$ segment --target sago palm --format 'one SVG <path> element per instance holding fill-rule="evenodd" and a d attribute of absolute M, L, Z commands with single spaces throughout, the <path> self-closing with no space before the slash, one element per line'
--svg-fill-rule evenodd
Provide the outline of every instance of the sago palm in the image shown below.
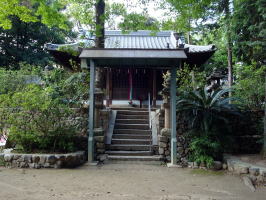
<path fill-rule="evenodd" d="M 227 89 L 220 89 L 212 92 L 208 92 L 207 88 L 205 87 L 194 91 L 186 92 L 181 96 L 179 98 L 177 102 L 177 111 L 181 113 L 186 116 L 190 123 L 192 129 L 196 129 L 202 134 L 208 135 L 212 133 L 214 129 L 221 125 L 226 125 L 228 121 L 226 116 L 232 115 L 239 115 L 238 110 L 236 105 L 229 103 L 234 98 L 229 98 L 227 94 L 231 90 Z"/>

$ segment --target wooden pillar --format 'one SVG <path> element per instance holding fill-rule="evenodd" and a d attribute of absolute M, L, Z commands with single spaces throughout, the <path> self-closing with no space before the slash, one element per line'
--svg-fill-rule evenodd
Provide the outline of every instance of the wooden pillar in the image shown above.
<path fill-rule="evenodd" d="M 90 60 L 90 91 L 89 89 L 90 95 L 89 114 L 89 119 L 88 136 L 88 161 L 89 163 L 93 163 L 94 159 L 94 102 L 95 84 L 95 64 L 93 60 Z"/>
<path fill-rule="evenodd" d="M 110 68 L 107 68 L 106 81 L 106 106 L 109 107 L 110 103 Z"/>
<path fill-rule="evenodd" d="M 157 84 L 156 75 L 156 71 L 154 68 L 153 73 L 153 85 L 152 83 L 153 87 L 153 97 L 152 104 L 154 108 L 156 107 L 157 93 Z"/>
<path fill-rule="evenodd" d="M 177 150 L 176 146 L 177 141 L 176 134 L 176 72 L 177 68 L 176 67 L 172 67 L 171 70 L 171 78 L 170 95 L 170 100 L 171 118 L 171 165 L 176 165 L 177 163 Z"/>

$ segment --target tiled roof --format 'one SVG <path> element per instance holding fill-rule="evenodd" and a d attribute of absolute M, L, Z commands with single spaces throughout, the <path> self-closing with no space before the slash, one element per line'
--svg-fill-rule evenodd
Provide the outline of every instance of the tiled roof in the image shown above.
<path fill-rule="evenodd" d="M 175 49 L 176 47 L 176 40 L 173 34 L 173 32 L 167 31 L 155 33 L 153 33 L 150 31 L 141 31 L 133 32 L 126 34 L 124 34 L 120 31 L 106 31 L 105 49 L 106 48 L 115 48 L 146 49 Z"/>
<path fill-rule="evenodd" d="M 215 51 L 216 49 L 215 45 L 209 45 L 205 46 L 193 45 L 186 44 L 185 43 L 184 48 L 188 48 L 189 49 L 189 53 L 199 53 L 204 52 Z"/>
<path fill-rule="evenodd" d="M 123 31 L 113 30 L 109 30 L 105 32 L 105 48 L 136 49 L 177 49 L 177 41 L 174 35 L 174 31 L 163 31 L 159 32 L 145 31 L 141 31 L 126 33 L 121 32 Z M 187 48 L 189 53 L 195 53 L 212 52 L 216 50 L 214 45 L 202 46 L 185 44 L 183 48 Z M 79 42 L 81 42 L 93 45 L 91 44 L 93 37 L 89 40 L 83 39 L 76 43 L 69 44 L 65 45 L 47 44 L 46 46 L 48 50 L 57 50 L 61 46 L 72 46 L 76 48 Z"/>

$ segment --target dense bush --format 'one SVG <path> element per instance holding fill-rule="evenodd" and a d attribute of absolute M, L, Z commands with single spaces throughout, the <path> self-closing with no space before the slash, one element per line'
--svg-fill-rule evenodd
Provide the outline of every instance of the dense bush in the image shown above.
<path fill-rule="evenodd" d="M 206 87 L 202 87 L 197 90 L 186 92 L 181 96 L 177 103 L 177 111 L 187 118 L 190 123 L 190 130 L 187 134 L 191 141 L 190 146 L 191 154 L 190 159 L 197 162 L 201 162 L 206 164 L 209 166 L 213 163 L 214 159 L 221 159 L 222 151 L 228 144 L 230 138 L 225 134 L 231 132 L 227 129 L 228 125 L 227 116 L 230 115 L 237 115 L 238 113 L 237 107 L 233 104 L 230 104 L 229 101 L 233 99 L 226 97 L 229 90 L 219 90 L 209 93 Z"/>
<path fill-rule="evenodd" d="M 36 151 L 47 151 L 56 152 L 54 151 L 65 152 L 74 151 L 73 137 L 75 136 L 75 125 L 68 121 L 71 111 L 66 105 L 62 104 L 56 99 L 51 98 L 50 94 L 51 92 L 49 88 L 44 89 L 40 86 L 36 85 L 29 85 L 22 90 L 12 95 L 0 95 L 1 111 L 4 112 L 7 117 L 6 122 L 9 124 L 10 128 L 9 140 L 19 146 L 22 147 L 23 151 L 29 152 Z"/>
<path fill-rule="evenodd" d="M 34 66 L 22 64 L 20 70 L 16 71 L 0 70 L 0 84 L 4 86 L 0 88 L 0 131 L 8 126 L 9 132 L 9 142 L 13 143 L 24 151 L 28 152 L 37 151 L 45 152 L 52 151 L 65 152 L 74 151 L 75 147 L 74 143 L 76 135 L 76 127 L 70 119 L 76 114 L 71 111 L 71 106 L 81 106 L 83 102 L 88 99 L 88 94 L 87 73 L 78 73 L 74 74 L 67 72 L 62 69 L 56 69 L 49 71 L 43 71 L 39 68 Z"/>
<path fill-rule="evenodd" d="M 245 109 L 252 110 L 262 110 L 264 109 L 265 97 L 265 83 L 266 65 L 262 66 L 258 66 L 256 65 L 258 64 L 254 63 L 251 65 L 236 65 L 235 69 L 236 77 L 237 75 L 237 80 L 235 83 L 234 88 L 234 95 L 243 101 L 242 102 L 242 103 L 245 108 Z"/>

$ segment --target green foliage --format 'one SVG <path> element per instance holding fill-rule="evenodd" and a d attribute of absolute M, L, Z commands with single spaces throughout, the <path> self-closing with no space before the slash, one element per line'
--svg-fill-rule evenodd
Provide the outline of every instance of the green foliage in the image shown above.
<path fill-rule="evenodd" d="M 266 8 L 265 4 L 266 4 L 265 0 L 235 0 L 235 10 L 233 18 L 233 24 L 232 22 L 234 32 L 233 33 L 233 37 L 235 41 L 235 46 L 234 51 L 236 55 L 240 60 L 246 62 L 244 63 L 251 64 L 254 60 L 258 64 L 265 62 L 266 38 L 265 39 L 266 31 Z"/>
<path fill-rule="evenodd" d="M 73 56 L 77 56 L 75 57 L 79 56 L 80 52 L 79 50 L 74 47 L 70 46 L 60 46 L 58 49 L 58 51 L 65 52 Z"/>
<path fill-rule="evenodd" d="M 23 148 L 23 151 L 32 152 L 32 151 L 45 152 L 51 151 L 68 152 L 76 150 L 73 141 L 76 134 L 76 125 L 72 120 L 76 115 L 71 111 L 70 107 L 82 106 L 84 102 L 88 100 L 88 73 L 77 73 L 73 74 L 60 69 L 55 69 L 51 71 L 44 71 L 39 67 L 29 65 L 21 64 L 21 70 L 16 71 L 8 70 L 0 70 L 0 84 L 4 86 L 0 88 L 0 130 L 7 127 L 10 131 L 9 140 Z"/>
<path fill-rule="evenodd" d="M 228 115 L 231 114 L 237 115 L 238 113 L 236 105 L 228 103 L 234 98 L 225 97 L 230 90 L 228 89 L 219 89 L 210 93 L 208 91 L 206 87 L 203 87 L 193 91 L 184 92 L 177 102 L 177 111 L 185 114 L 190 119 L 192 128 L 199 130 L 202 135 L 207 135 L 212 134 L 212 132 L 218 124 L 226 125 L 227 121 L 224 114 Z"/>
<path fill-rule="evenodd" d="M 201 72 L 197 69 L 192 70 L 188 65 L 186 65 L 181 69 L 177 70 L 177 76 L 178 92 L 181 93 L 185 91 L 191 91 L 197 88 L 200 88 L 205 86 L 206 82 L 206 76 L 204 71 L 202 72 Z"/>
<path fill-rule="evenodd" d="M 217 154 L 220 154 L 221 150 L 221 146 L 220 146 L 219 142 L 211 140 L 211 139 L 206 136 L 201 137 L 192 139 L 191 144 L 190 142 L 189 148 L 192 153 L 191 152 L 190 158 L 191 160 L 198 163 L 199 164 L 204 163 L 209 168 L 213 165 L 214 159 L 217 159 Z"/>
<path fill-rule="evenodd" d="M 255 63 L 250 64 L 252 65 L 246 65 L 240 64 L 235 66 L 235 72 L 237 77 L 237 81 L 235 83 L 234 88 L 234 96 L 242 100 L 243 105 L 246 109 L 251 110 L 263 110 L 265 102 L 265 83 L 266 67 L 265 65 L 261 66 L 259 66 Z"/>
<path fill-rule="evenodd" d="M 35 66 L 29 65 L 24 63 L 20 63 L 16 68 L 20 68 L 21 70 L 18 71 L 14 70 L 8 70 L 0 69 L 0 86 L 1 84 L 0 91 L 0 95 L 3 94 L 13 93 L 22 89 L 26 86 L 27 82 L 31 81 L 35 78 L 40 74 L 40 68 Z"/>
<path fill-rule="evenodd" d="M 69 122 L 67 118 L 71 115 L 71 111 L 66 105 L 59 102 L 57 98 L 52 98 L 51 93 L 51 88 L 47 88 L 43 89 L 41 86 L 30 84 L 23 89 L 11 95 L 12 94 L 1 95 L 0 98 L 1 111 L 5 113 L 7 117 L 6 121 L 10 128 L 10 132 L 9 137 L 10 141 L 22 147 L 24 151 L 28 152 L 37 151 L 68 152 L 74 150 L 73 142 L 73 138 L 75 134 L 75 125 Z"/>
<path fill-rule="evenodd" d="M 123 30 L 131 30 L 135 31 L 140 30 L 151 30 L 158 31 L 160 26 L 159 22 L 155 19 L 145 15 L 135 13 L 125 14 L 123 22 L 119 24 L 119 28 Z"/>
<path fill-rule="evenodd" d="M 0 156 L 0 166 L 5 166 L 5 164 L 4 157 L 2 156 Z"/>
<path fill-rule="evenodd" d="M 18 69 L 18 63 L 23 62 L 34 65 L 39 65 L 43 67 L 49 64 L 53 61 L 52 56 L 48 54 L 48 52 L 44 50 L 44 45 L 47 43 L 65 43 L 65 36 L 74 36 L 73 32 L 67 32 L 61 29 L 57 28 L 49 28 L 39 22 L 24 22 L 16 17 L 10 17 L 12 24 L 12 28 L 7 30 L 0 28 L 0 67 L 8 66 L 9 68 L 12 67 L 12 69 Z"/>
<path fill-rule="evenodd" d="M 192 24 L 191 26 L 193 20 L 197 20 L 207 15 L 210 4 L 211 6 L 212 0 L 166 0 L 166 2 L 170 3 L 170 5 L 174 8 L 177 13 L 177 17 L 174 21 L 170 20 L 167 24 L 175 24 L 175 23 L 179 25 L 178 29 L 180 29 L 177 31 L 190 31 L 193 29 Z"/>
<path fill-rule="evenodd" d="M 10 16 L 14 16 L 18 17 L 21 21 L 26 22 L 40 22 L 50 27 L 54 27 L 54 26 L 58 27 L 62 29 L 67 29 L 69 28 L 67 24 L 67 18 L 59 11 L 64 8 L 64 4 L 59 0 L 51 0 L 53 1 L 47 0 L 1 0 L 0 5 L 0 27 L 7 29 L 11 29 L 13 25 Z"/>
<path fill-rule="evenodd" d="M 51 94 L 54 98 L 58 98 L 62 102 L 64 102 L 64 104 L 68 104 L 71 106 L 81 106 L 83 102 L 88 100 L 88 95 L 89 89 L 88 91 L 89 79 L 89 73 L 85 72 L 69 73 L 62 69 L 54 69 L 54 70 L 47 72 L 43 78 L 45 82 L 46 86 L 48 86 L 52 89 Z"/>
<path fill-rule="evenodd" d="M 185 92 L 179 99 L 177 102 L 177 112 L 180 112 L 190 123 L 191 131 L 187 132 L 188 136 L 192 141 L 190 145 L 191 153 L 191 157 L 194 161 L 199 162 L 203 162 L 209 165 L 213 162 L 213 159 L 221 159 L 222 148 L 221 147 L 225 148 L 229 143 L 229 139 L 226 133 L 229 133 L 228 125 L 227 116 L 235 115 L 239 115 L 237 108 L 234 104 L 230 104 L 229 102 L 232 98 L 225 97 L 229 91 L 228 89 L 224 90 L 219 90 L 208 93 L 207 88 L 202 87 L 197 90 Z"/>

